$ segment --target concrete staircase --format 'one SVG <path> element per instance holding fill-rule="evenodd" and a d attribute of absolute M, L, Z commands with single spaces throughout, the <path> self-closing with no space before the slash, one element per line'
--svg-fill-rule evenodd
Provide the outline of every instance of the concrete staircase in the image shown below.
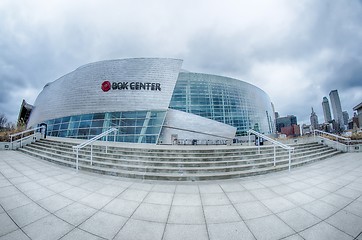
<path fill-rule="evenodd" d="M 107 153 L 104 141 L 101 145 L 97 143 L 93 146 L 93 160 L 91 166 L 90 155 L 90 146 L 85 147 L 79 151 L 79 169 L 103 174 L 112 175 L 130 178 L 179 181 L 195 181 L 237 178 L 288 169 L 288 151 L 277 147 L 276 156 L 276 166 L 273 165 L 274 155 L 273 146 L 261 146 L 259 151 L 257 147 L 233 146 L 150 146 L 145 145 L 141 146 L 129 144 L 113 144 L 107 147 Z M 51 140 L 42 140 L 19 149 L 21 151 L 26 154 L 55 163 L 75 168 L 75 154 L 72 149 L 77 143 L 54 138 Z M 296 148 L 292 156 L 292 167 L 296 167 L 307 163 L 324 159 L 339 153 L 339 151 L 317 143 L 292 145 Z"/>

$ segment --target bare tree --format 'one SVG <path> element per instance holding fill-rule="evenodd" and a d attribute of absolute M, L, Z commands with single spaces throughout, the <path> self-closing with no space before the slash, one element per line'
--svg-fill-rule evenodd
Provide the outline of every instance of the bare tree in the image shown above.
<path fill-rule="evenodd" d="M 0 113 L 0 129 L 5 128 L 8 121 L 5 115 L 6 114 Z"/>

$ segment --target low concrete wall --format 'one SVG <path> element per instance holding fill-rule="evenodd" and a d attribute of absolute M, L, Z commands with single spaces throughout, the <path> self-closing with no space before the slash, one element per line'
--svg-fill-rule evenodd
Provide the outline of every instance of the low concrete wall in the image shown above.
<path fill-rule="evenodd" d="M 22 141 L 18 140 L 11 142 L 13 143 L 7 142 L 0 142 L 0 151 L 3 150 L 15 150 L 20 147 L 22 146 L 20 145 L 24 146 L 36 141 L 40 140 L 43 136 L 40 132 L 36 132 L 35 134 L 29 136 L 22 139 Z"/>
<path fill-rule="evenodd" d="M 11 150 L 11 147 L 10 142 L 0 142 L 0 151 L 5 150 Z"/>

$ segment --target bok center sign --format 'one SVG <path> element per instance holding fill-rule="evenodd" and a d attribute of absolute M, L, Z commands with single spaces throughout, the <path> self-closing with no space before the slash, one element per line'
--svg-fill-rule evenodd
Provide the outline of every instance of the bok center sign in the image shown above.
<path fill-rule="evenodd" d="M 114 82 L 112 83 L 108 81 L 104 81 L 101 86 L 101 89 L 105 92 L 107 92 L 112 89 L 113 90 L 140 90 L 157 91 L 161 91 L 161 85 L 160 83 L 156 83 L 146 82 L 147 83 L 139 82 Z"/>

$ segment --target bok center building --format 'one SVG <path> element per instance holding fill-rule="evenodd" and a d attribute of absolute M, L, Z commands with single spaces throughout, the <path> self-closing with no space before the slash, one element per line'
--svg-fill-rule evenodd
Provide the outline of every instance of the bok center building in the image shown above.
<path fill-rule="evenodd" d="M 118 132 L 110 134 L 106 140 L 121 142 L 163 144 L 190 144 L 190 141 L 205 144 L 220 143 L 246 135 L 248 129 L 253 129 L 262 133 L 269 134 L 274 133 L 274 111 L 268 95 L 260 89 L 250 84 L 237 79 L 214 75 L 190 72 L 181 69 L 183 60 L 164 58 L 133 58 L 131 59 L 108 60 L 92 63 L 82 66 L 60 78 L 45 85 L 35 102 L 28 123 L 28 127 L 35 127 L 43 123 L 47 124 L 47 132 L 48 136 L 84 139 L 89 139 L 113 127 L 118 129 Z"/>

